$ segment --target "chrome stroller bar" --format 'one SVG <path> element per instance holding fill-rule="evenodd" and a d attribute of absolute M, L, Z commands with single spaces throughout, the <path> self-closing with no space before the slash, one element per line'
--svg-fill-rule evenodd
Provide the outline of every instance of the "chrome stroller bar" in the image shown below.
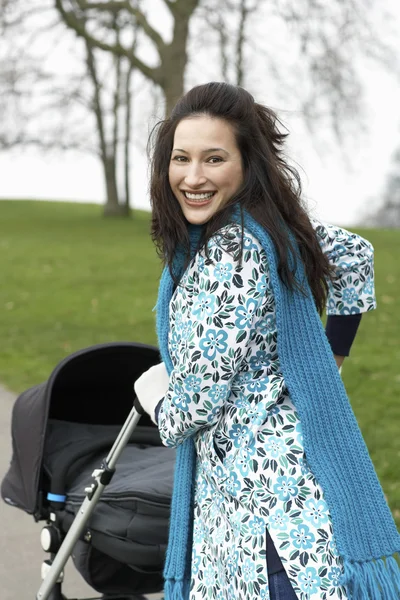
<path fill-rule="evenodd" d="M 36 600 L 47 600 L 60 577 L 64 567 L 70 556 L 75 545 L 80 538 L 81 534 L 97 503 L 106 485 L 110 482 L 115 470 L 116 465 L 120 455 L 127 444 L 137 424 L 144 412 L 137 398 L 135 398 L 133 407 L 122 427 L 107 457 L 101 465 L 99 469 L 95 469 L 92 474 L 93 481 L 85 488 L 86 497 L 83 502 L 79 511 L 72 524 L 44 578 L 36 596 Z"/>

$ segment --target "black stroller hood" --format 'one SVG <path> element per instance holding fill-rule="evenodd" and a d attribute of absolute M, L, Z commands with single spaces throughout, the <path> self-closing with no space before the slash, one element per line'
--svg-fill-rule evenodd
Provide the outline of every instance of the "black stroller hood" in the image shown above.
<path fill-rule="evenodd" d="M 47 381 L 28 389 L 19 396 L 14 404 L 12 416 L 12 455 L 10 467 L 2 482 L 1 493 L 3 500 L 9 504 L 19 508 L 41 519 L 39 491 L 44 449 L 48 420 L 53 419 L 72 422 L 114 425 L 122 425 L 132 408 L 134 396 L 133 383 L 145 370 L 160 361 L 159 353 L 156 347 L 131 342 L 115 342 L 88 347 L 65 358 L 54 370 Z M 149 430 L 155 444 L 159 443 L 158 430 L 145 415 L 139 422 L 139 428 L 144 427 Z"/>

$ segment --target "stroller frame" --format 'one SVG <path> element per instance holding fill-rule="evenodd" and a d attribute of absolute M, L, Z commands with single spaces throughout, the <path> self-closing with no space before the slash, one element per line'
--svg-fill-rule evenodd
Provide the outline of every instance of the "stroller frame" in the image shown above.
<path fill-rule="evenodd" d="M 121 453 L 127 444 L 137 424 L 144 412 L 136 396 L 133 407 L 121 429 L 111 449 L 99 468 L 94 470 L 92 474 L 93 481 L 85 488 L 86 496 L 58 551 L 52 560 L 43 563 L 42 573 L 44 577 L 36 596 L 36 600 L 68 600 L 61 594 L 62 572 L 71 553 L 95 507 L 106 485 L 111 481 L 116 465 Z"/>

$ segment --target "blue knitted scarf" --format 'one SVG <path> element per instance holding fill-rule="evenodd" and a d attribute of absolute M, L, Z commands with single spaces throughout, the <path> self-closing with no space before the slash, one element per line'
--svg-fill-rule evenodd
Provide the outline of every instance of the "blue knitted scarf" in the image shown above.
<path fill-rule="evenodd" d="M 400 569 L 394 554 L 400 551 L 400 538 L 351 407 L 311 294 L 301 261 L 296 260 L 296 276 L 306 293 L 288 290 L 278 277 L 276 249 L 268 233 L 248 214 L 244 212 L 244 227 L 261 242 L 268 258 L 271 283 L 276 304 L 276 317 L 278 336 L 278 353 L 284 379 L 301 420 L 305 453 L 311 470 L 322 487 L 332 518 L 337 547 L 344 564 L 344 570 L 340 583 L 345 586 L 349 600 L 400 600 Z M 165 600 L 185 600 L 189 598 L 193 516 L 193 491 L 195 478 L 196 454 L 193 439 L 187 439 L 177 450 L 168 547 L 164 572 L 165 584 Z M 161 277 L 157 306 L 157 330 L 160 352 L 168 371 L 173 369 L 168 349 L 169 305 L 175 287 L 167 267 Z M 192 255 L 196 248 L 202 228 L 190 226 Z M 173 271 L 182 274 L 184 255 L 177 252 Z M 241 223 L 240 211 L 234 209 L 231 221 Z"/>

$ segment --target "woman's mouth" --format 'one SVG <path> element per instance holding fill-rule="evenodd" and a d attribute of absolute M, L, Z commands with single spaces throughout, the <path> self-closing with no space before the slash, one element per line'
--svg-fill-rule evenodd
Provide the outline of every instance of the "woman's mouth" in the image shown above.
<path fill-rule="evenodd" d="M 217 192 L 213 191 L 209 192 L 194 193 L 185 191 L 181 191 L 185 197 L 186 201 L 190 204 L 207 204 L 212 198 L 215 194 Z"/>

